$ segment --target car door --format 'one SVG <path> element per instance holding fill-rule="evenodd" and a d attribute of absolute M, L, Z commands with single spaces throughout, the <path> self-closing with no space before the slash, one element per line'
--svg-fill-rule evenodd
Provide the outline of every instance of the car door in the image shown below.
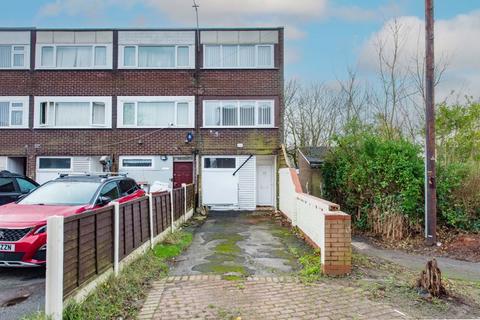
<path fill-rule="evenodd" d="M 120 196 L 119 190 L 116 181 L 110 181 L 103 186 L 99 194 L 99 197 L 107 197 L 111 199 L 111 201 L 117 200 Z"/>
<path fill-rule="evenodd" d="M 0 180 L 0 205 L 3 205 L 12 202 L 16 201 L 21 194 L 15 183 L 14 178 L 5 177 L 1 177 Z"/>

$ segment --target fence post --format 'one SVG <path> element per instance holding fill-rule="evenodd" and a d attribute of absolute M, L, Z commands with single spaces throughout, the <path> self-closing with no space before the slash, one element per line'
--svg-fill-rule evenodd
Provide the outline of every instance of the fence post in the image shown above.
<path fill-rule="evenodd" d="M 61 320 L 63 316 L 63 281 L 64 243 L 64 216 L 53 216 L 48 218 L 47 219 L 47 244 L 46 283 L 45 311 L 47 316 L 54 320 Z"/>
<path fill-rule="evenodd" d="M 119 254 L 120 232 L 120 226 L 119 222 L 120 214 L 120 203 L 118 202 L 113 202 L 114 206 L 114 262 L 113 267 L 114 265 L 114 275 L 118 277 L 119 271 Z"/>
<path fill-rule="evenodd" d="M 154 247 L 154 235 L 153 216 L 153 197 L 151 193 L 147 194 L 148 198 L 149 208 L 149 212 L 150 230 L 150 246 L 152 250 Z"/>
<path fill-rule="evenodd" d="M 170 192 L 171 211 L 171 230 L 172 234 L 174 231 L 174 224 L 175 220 L 174 215 L 174 200 L 173 195 L 174 197 L 173 186 L 172 189 Z"/>
<path fill-rule="evenodd" d="M 188 221 L 187 220 L 187 193 L 186 184 L 184 183 L 182 183 L 182 186 L 184 194 L 184 222 Z"/>

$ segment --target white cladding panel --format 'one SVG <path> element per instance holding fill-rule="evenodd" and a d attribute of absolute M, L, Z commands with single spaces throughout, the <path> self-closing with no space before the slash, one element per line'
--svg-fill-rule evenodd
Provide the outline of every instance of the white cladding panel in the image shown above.
<path fill-rule="evenodd" d="M 30 43 L 30 32 L 28 31 L 0 31 L 0 44 L 12 44 L 10 45 L 18 44 L 29 45 Z"/>
<path fill-rule="evenodd" d="M 201 31 L 201 44 L 277 44 L 279 36 L 278 30 L 255 30 L 233 31 L 235 30 L 227 31 L 219 31 L 209 30 L 207 31 Z"/>
<path fill-rule="evenodd" d="M 159 45 L 195 45 L 195 32 L 191 31 L 119 31 L 119 45 L 129 45 L 127 44 L 136 45 L 144 44 Z"/>
<path fill-rule="evenodd" d="M 256 157 L 252 156 L 237 173 L 239 181 L 239 202 L 239 209 L 250 210 L 255 210 L 256 206 Z M 237 159 L 237 166 L 242 165 L 248 158 L 248 156 L 239 156 Z"/>
<path fill-rule="evenodd" d="M 40 44 L 105 44 L 109 44 L 113 43 L 113 31 L 37 31 L 37 43 Z"/>

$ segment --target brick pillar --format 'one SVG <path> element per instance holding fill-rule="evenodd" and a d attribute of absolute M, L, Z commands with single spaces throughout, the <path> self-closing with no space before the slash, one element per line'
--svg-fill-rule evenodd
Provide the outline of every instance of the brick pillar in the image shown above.
<path fill-rule="evenodd" d="M 320 253 L 324 256 L 323 273 L 329 275 L 343 275 L 351 272 L 351 216 L 341 212 L 331 212 L 325 215 L 325 247 L 324 252 Z"/>

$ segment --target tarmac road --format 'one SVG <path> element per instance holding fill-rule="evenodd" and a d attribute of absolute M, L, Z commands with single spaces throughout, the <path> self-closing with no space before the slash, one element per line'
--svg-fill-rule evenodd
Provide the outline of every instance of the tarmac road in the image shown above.
<path fill-rule="evenodd" d="M 5 320 L 13 320 L 20 319 L 24 316 L 44 309 L 45 293 L 45 268 L 0 268 L 0 319 Z"/>

